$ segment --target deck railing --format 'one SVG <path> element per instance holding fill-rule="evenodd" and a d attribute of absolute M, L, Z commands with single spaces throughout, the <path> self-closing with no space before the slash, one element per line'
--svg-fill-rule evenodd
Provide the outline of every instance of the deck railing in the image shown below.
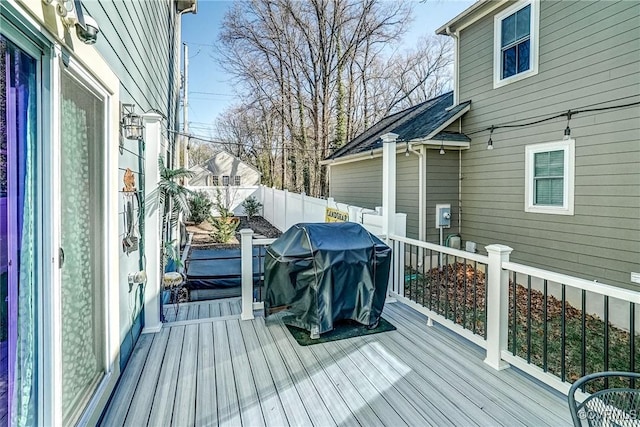
<path fill-rule="evenodd" d="M 640 358 L 640 338 L 636 333 L 640 328 L 640 293 L 608 285 L 510 262 L 511 248 L 501 245 L 486 246 L 488 257 L 398 236 L 391 236 L 389 240 L 394 252 L 393 273 L 390 283 L 390 295 L 427 315 L 430 323 L 435 321 L 487 350 L 485 362 L 496 369 L 504 369 L 511 364 L 560 391 L 567 393 L 572 382 L 589 373 L 608 370 L 637 371 Z"/>
<path fill-rule="evenodd" d="M 504 369 L 511 364 L 560 391 L 567 393 L 572 382 L 589 373 L 608 370 L 637 371 L 640 358 L 640 338 L 636 333 L 640 328 L 640 293 L 608 285 L 510 262 L 511 248 L 501 245 L 486 246 L 487 256 L 463 251 L 403 237 L 392 235 L 387 240 L 394 251 L 389 286 L 389 295 L 427 315 L 429 325 L 434 321 L 475 343 L 486 350 L 485 362 L 496 369 Z M 253 254 L 253 246 L 269 246 L 275 239 L 254 239 L 252 230 L 241 230 L 242 256 L 242 319 L 253 319 L 253 310 L 262 308 L 261 295 L 256 294 Z"/>
<path fill-rule="evenodd" d="M 389 241 L 394 253 L 394 259 L 392 265 L 392 279 L 390 283 L 390 295 L 428 316 L 430 324 L 435 321 L 469 339 L 481 347 L 486 348 L 487 319 L 486 300 L 488 282 L 487 275 L 488 257 L 416 240 L 393 235 Z"/>
<path fill-rule="evenodd" d="M 261 251 L 258 251 L 258 255 L 254 255 L 253 247 L 258 246 L 265 250 L 276 239 L 253 239 L 253 230 L 249 229 L 240 230 L 241 240 L 241 261 L 242 277 L 241 281 L 242 303 L 242 309 L 241 318 L 244 320 L 249 320 L 254 318 L 254 310 L 259 310 L 263 308 L 262 292 L 264 288 L 264 265 Z M 258 261 L 259 271 L 254 273 L 253 269 L 254 261 L 253 256 L 258 256 Z"/>
<path fill-rule="evenodd" d="M 503 262 L 502 266 L 508 273 L 508 319 L 509 327 L 507 348 L 502 349 L 502 359 L 565 393 L 569 391 L 569 384 L 587 374 L 608 370 L 636 372 L 640 358 L 640 338 L 635 334 L 640 326 L 638 312 L 640 305 L 640 293 L 625 289 L 510 262 Z"/>

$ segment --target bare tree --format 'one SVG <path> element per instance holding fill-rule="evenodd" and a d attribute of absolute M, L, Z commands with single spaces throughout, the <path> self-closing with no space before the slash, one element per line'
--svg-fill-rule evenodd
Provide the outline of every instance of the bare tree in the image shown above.
<path fill-rule="evenodd" d="M 278 182 L 282 187 L 317 195 L 325 195 L 328 189 L 326 171 L 319 163 L 331 152 L 388 112 L 434 95 L 443 89 L 450 57 L 446 43 L 427 38 L 415 51 L 387 56 L 383 54 L 390 44 L 396 42 L 410 19 L 411 3 L 376 0 L 245 0 L 235 4 L 224 19 L 217 59 L 233 79 L 245 103 L 227 112 L 219 122 L 218 131 L 221 138 L 233 142 L 232 152 L 261 162 L 272 182 Z"/>

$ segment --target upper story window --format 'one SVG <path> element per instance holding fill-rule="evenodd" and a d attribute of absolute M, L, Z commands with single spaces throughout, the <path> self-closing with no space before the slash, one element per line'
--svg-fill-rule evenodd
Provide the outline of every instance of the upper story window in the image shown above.
<path fill-rule="evenodd" d="M 234 186 L 240 186 L 241 184 L 241 176 L 236 176 L 232 177 L 234 178 Z"/>
<path fill-rule="evenodd" d="M 221 185 L 225 186 L 229 186 L 230 184 L 230 177 L 228 176 L 223 176 L 223 184 Z"/>
<path fill-rule="evenodd" d="M 525 211 L 552 214 L 573 215 L 574 206 L 574 160 L 575 144 L 574 140 L 570 139 L 557 142 L 538 144 L 527 146 L 525 150 L 526 154 L 525 163 L 525 180 L 526 184 L 525 193 Z"/>
<path fill-rule="evenodd" d="M 217 175 L 213 175 L 212 178 L 212 186 L 219 186 L 219 177 Z"/>
<path fill-rule="evenodd" d="M 494 18 L 494 88 L 537 74 L 538 68 L 538 38 L 539 4 L 537 0 L 528 0 L 519 2 L 499 13 Z"/>

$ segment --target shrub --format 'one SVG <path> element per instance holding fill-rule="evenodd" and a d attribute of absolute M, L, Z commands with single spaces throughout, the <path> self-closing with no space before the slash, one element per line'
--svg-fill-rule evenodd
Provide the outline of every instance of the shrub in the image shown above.
<path fill-rule="evenodd" d="M 251 196 L 242 202 L 242 206 L 248 218 L 252 218 L 258 214 L 263 205 L 259 202 L 258 202 L 256 198 Z"/>
<path fill-rule="evenodd" d="M 210 217 L 209 221 L 210 221 L 214 229 L 214 230 L 211 234 L 214 240 L 220 243 L 228 243 L 234 235 L 239 224 L 239 220 L 233 216 L 233 212 L 223 203 L 221 190 L 217 188 L 216 199 L 213 204 L 215 208 L 219 213 L 219 216 L 215 217 Z"/>
<path fill-rule="evenodd" d="M 199 224 L 208 219 L 211 213 L 211 208 L 213 207 L 213 203 L 204 191 L 198 191 L 191 196 L 188 201 L 191 214 L 188 219 L 194 223 Z"/>

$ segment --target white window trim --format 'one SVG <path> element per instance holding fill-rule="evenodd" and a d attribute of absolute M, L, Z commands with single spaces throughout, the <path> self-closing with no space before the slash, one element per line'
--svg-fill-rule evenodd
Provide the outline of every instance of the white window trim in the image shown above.
<path fill-rule="evenodd" d="M 493 74 L 493 85 L 494 89 L 507 85 L 538 74 L 539 52 L 539 15 L 540 9 L 539 4 L 539 0 L 525 0 L 516 2 L 516 3 L 494 16 Z M 501 72 L 502 68 L 501 63 L 502 58 L 501 41 L 501 23 L 503 19 L 513 14 L 527 5 L 531 5 L 530 36 L 530 69 L 521 73 L 516 74 L 507 78 L 501 78 Z"/>
<path fill-rule="evenodd" d="M 575 140 L 573 139 L 559 141 L 539 144 L 529 145 L 525 147 L 525 212 L 564 215 L 574 215 L 574 197 L 575 175 Z M 533 189 L 534 177 L 534 154 L 542 152 L 564 150 L 564 171 L 563 206 L 544 206 L 534 205 L 534 193 Z"/>

